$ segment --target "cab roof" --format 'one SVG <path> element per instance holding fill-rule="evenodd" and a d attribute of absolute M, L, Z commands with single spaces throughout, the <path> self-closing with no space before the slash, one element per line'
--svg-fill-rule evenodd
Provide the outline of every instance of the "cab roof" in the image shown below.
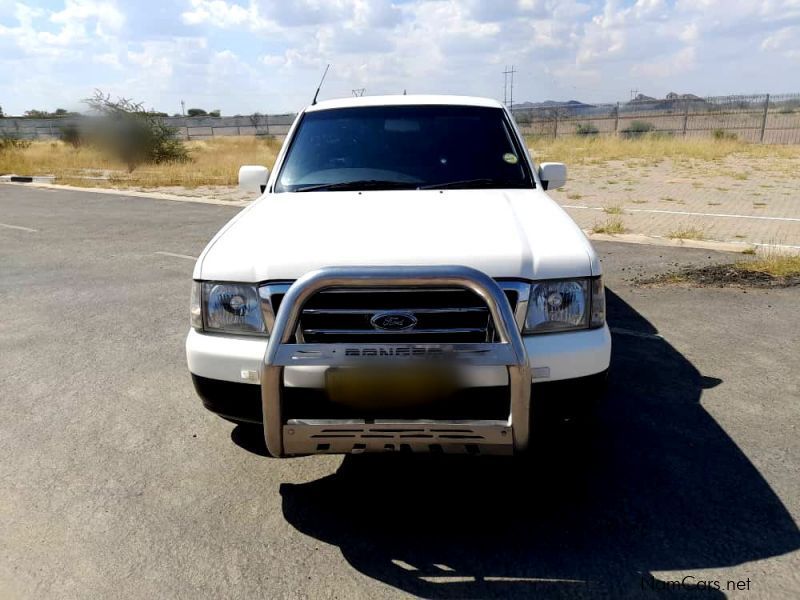
<path fill-rule="evenodd" d="M 468 96 L 446 95 L 385 95 L 381 96 L 372 96 L 352 97 L 320 101 L 315 105 L 309 105 L 304 112 L 311 112 L 334 109 L 357 107 L 382 106 L 423 105 L 446 105 L 503 108 L 503 104 L 494 99 Z"/>

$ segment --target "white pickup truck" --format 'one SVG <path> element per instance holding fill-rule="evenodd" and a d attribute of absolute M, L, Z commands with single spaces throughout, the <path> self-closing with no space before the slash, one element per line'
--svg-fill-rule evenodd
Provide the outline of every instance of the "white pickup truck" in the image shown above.
<path fill-rule="evenodd" d="M 511 454 L 528 448 L 537 403 L 582 400 L 595 394 L 609 366 L 611 341 L 605 318 L 605 298 L 599 259 L 582 231 L 545 191 L 565 185 L 566 167 L 558 162 L 535 166 L 515 122 L 503 105 L 493 100 L 469 97 L 404 95 L 327 101 L 309 106 L 296 118 L 271 173 L 263 166 L 243 166 L 239 174 L 240 186 L 261 197 L 234 217 L 211 240 L 195 264 L 187 358 L 196 391 L 208 409 L 232 421 L 262 423 L 267 447 L 272 456 L 388 451 Z"/>

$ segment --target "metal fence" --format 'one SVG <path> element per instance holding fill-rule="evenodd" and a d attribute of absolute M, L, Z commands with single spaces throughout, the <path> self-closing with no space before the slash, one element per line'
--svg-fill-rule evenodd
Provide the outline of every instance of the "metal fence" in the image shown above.
<path fill-rule="evenodd" d="M 295 117 L 294 113 L 275 115 L 255 114 L 246 116 L 214 117 L 164 117 L 163 121 L 168 125 L 176 128 L 177 137 L 188 140 L 201 140 L 215 137 L 240 135 L 285 137 Z M 92 119 L 87 117 L 63 117 L 46 119 L 26 118 L 0 118 L 0 135 L 24 139 L 59 139 L 65 127 L 74 125 L 82 129 L 89 129 Z"/>
<path fill-rule="evenodd" d="M 752 142 L 791 144 L 800 143 L 800 94 L 771 95 L 710 97 L 670 97 L 659 100 L 635 100 L 613 104 L 596 104 L 568 103 L 543 106 L 514 108 L 513 113 L 523 132 L 528 135 L 554 138 L 573 135 L 615 135 L 625 137 L 637 137 L 648 133 L 674 136 L 695 137 L 713 136 L 730 137 Z"/>
<path fill-rule="evenodd" d="M 744 141 L 789 144 L 800 144 L 800 94 L 732 96 L 702 98 L 670 96 L 660 100 L 635 100 L 610 104 L 585 104 L 576 102 L 532 107 L 514 107 L 513 113 L 523 132 L 528 135 L 550 137 L 577 135 L 616 135 L 624 137 L 638 137 L 646 133 L 690 137 L 715 136 L 720 137 L 733 136 Z M 165 117 L 164 121 L 175 128 L 181 138 L 191 140 L 221 136 L 254 135 L 285 136 L 296 115 L 290 114 L 273 115 L 255 114 L 246 116 L 218 117 Z M 80 126 L 86 118 L 67 117 L 50 119 L 0 118 L 0 135 L 30 139 L 54 139 L 60 137 L 63 126 L 74 123 Z"/>

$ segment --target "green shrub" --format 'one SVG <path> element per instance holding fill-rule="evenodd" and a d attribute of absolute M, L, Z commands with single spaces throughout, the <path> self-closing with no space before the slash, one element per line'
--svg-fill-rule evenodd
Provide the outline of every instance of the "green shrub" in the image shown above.
<path fill-rule="evenodd" d="M 655 131 L 655 125 L 646 121 L 634 120 L 625 128 L 621 132 L 624 137 L 640 137 L 648 133 Z"/>
<path fill-rule="evenodd" d="M 182 140 L 177 138 L 177 129 L 166 125 L 161 118 L 143 108 L 142 104 L 122 97 L 113 102 L 110 96 L 96 90 L 95 95 L 84 101 L 94 112 L 104 117 L 102 125 L 92 136 L 92 142 L 103 146 L 127 164 L 130 173 L 140 164 L 147 163 L 184 162 L 190 160 L 189 152 Z"/>
<path fill-rule="evenodd" d="M 598 128 L 592 123 L 578 123 L 576 126 L 576 135 L 597 135 L 599 132 Z"/>
<path fill-rule="evenodd" d="M 0 136 L 0 152 L 5 151 L 20 150 L 28 148 L 31 144 L 30 140 L 19 138 L 4 131 Z"/>
<path fill-rule="evenodd" d="M 69 123 L 60 127 L 60 133 L 59 138 L 66 143 L 76 148 L 82 146 L 85 140 L 78 126 L 73 123 Z"/>
<path fill-rule="evenodd" d="M 717 128 L 712 131 L 712 137 L 716 140 L 736 140 L 737 136 L 735 133 L 726 131 L 725 129 Z"/>

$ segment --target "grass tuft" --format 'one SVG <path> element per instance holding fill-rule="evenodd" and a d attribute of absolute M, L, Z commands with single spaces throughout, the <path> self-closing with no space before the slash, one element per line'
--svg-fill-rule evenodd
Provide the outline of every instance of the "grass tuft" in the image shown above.
<path fill-rule="evenodd" d="M 705 239 L 705 235 L 702 229 L 694 228 L 688 228 L 681 230 L 676 230 L 671 232 L 666 236 L 672 239 L 689 240 L 701 240 Z"/>
<path fill-rule="evenodd" d="M 616 215 L 623 215 L 624 211 L 622 207 L 616 206 L 608 206 L 603 208 L 603 212 L 607 214 Z"/>
<path fill-rule="evenodd" d="M 602 234 L 607 234 L 612 235 L 625 233 L 627 230 L 622 220 L 618 218 L 611 218 L 602 223 L 597 223 L 593 226 L 592 231 L 593 233 Z"/>
<path fill-rule="evenodd" d="M 772 276 L 778 278 L 800 277 L 800 256 L 795 256 L 772 253 L 758 258 L 754 260 L 749 260 L 736 263 L 735 267 L 741 270 L 752 273 L 760 273 Z"/>

